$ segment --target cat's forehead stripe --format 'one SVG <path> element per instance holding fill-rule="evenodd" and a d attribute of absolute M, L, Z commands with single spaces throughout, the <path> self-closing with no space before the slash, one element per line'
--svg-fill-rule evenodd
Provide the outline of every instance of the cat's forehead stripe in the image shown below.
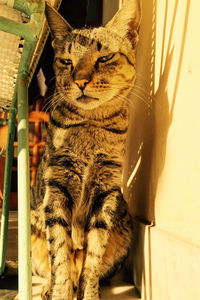
<path fill-rule="evenodd" d="M 115 33 L 109 31 L 104 28 L 96 28 L 92 29 L 85 29 L 79 30 L 75 29 L 74 31 L 67 34 L 63 36 L 62 40 L 58 40 L 57 48 L 62 54 L 67 53 L 71 54 L 75 46 L 79 45 L 86 48 L 93 48 L 94 50 L 99 52 L 103 50 L 114 52 L 119 52 L 126 55 L 128 57 L 129 61 L 132 65 L 135 63 L 135 53 L 132 48 L 132 46 L 129 40 L 123 38 L 119 35 Z"/>
<path fill-rule="evenodd" d="M 78 30 L 76 29 L 71 33 L 73 38 L 75 42 L 85 47 L 90 47 L 95 44 L 96 50 L 97 51 L 101 51 L 103 47 L 104 48 L 113 52 L 121 52 L 128 56 L 130 60 L 133 64 L 135 58 L 135 54 L 133 50 L 132 46 L 129 40 L 128 39 L 123 37 L 115 32 L 109 31 L 106 28 L 102 27 L 98 27 L 100 28 L 86 29 Z"/>
<path fill-rule="evenodd" d="M 80 45 L 85 47 L 86 46 L 90 44 L 91 39 L 85 36 L 86 35 L 78 34 L 74 33 L 73 35 L 72 33 L 74 42 L 80 44 Z"/>
<path fill-rule="evenodd" d="M 71 53 L 72 43 L 70 43 L 68 47 L 68 52 Z"/>
<path fill-rule="evenodd" d="M 98 40 L 97 42 L 97 50 L 100 51 L 102 47 L 102 45 Z"/>
<path fill-rule="evenodd" d="M 102 43 L 99 41 L 81 34 L 82 33 L 77 34 L 79 33 L 72 33 L 72 39 L 74 43 L 77 43 L 81 45 L 82 46 L 86 47 L 91 46 L 95 43 L 96 43 L 97 50 L 100 51 L 102 48 Z M 69 53 L 71 52 L 71 48 L 70 43 L 68 51 Z"/>

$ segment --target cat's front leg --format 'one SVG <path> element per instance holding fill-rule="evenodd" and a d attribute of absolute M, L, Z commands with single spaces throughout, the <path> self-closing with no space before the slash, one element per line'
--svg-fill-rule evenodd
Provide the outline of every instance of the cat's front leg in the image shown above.
<path fill-rule="evenodd" d="M 87 246 L 84 264 L 82 273 L 80 278 L 78 294 L 78 300 L 96 300 L 100 299 L 99 292 L 99 280 L 102 275 L 102 270 L 103 258 L 107 248 L 108 242 L 113 225 L 113 219 L 116 213 L 117 204 L 117 200 L 116 200 L 121 193 L 119 188 L 113 188 L 108 191 L 96 193 L 96 196 L 92 200 L 92 204 L 90 216 L 91 216 L 88 226 L 87 231 L 87 235 L 86 239 L 87 243 Z M 99 201 L 100 198 L 103 201 Z M 102 203 L 102 208 L 100 204 L 100 203 Z"/>
<path fill-rule="evenodd" d="M 46 290 L 42 295 L 43 299 L 54 300 L 72 300 L 73 294 L 73 285 L 71 275 L 71 252 L 72 246 L 70 234 L 71 230 L 70 226 L 71 213 L 69 209 L 63 204 L 67 202 L 66 197 L 59 191 L 56 185 L 51 184 L 46 187 L 46 192 L 44 200 L 44 209 L 45 219 L 46 233 L 49 253 L 50 267 L 50 279 L 49 286 Z"/>
<path fill-rule="evenodd" d="M 100 271 L 103 259 L 103 256 L 105 252 L 108 239 L 109 235 L 105 229 L 101 228 L 92 228 L 87 237 L 88 243 L 84 265 L 84 267 L 80 279 L 79 285 L 78 296 L 77 300 L 96 300 L 100 299 L 99 292 L 99 285 Z"/>
<path fill-rule="evenodd" d="M 112 274 L 116 268 L 116 266 L 121 264 L 127 255 L 131 240 L 132 230 L 131 218 L 129 214 L 127 205 L 123 198 L 120 188 L 114 186 L 113 188 L 97 195 L 93 200 L 93 204 L 91 208 L 90 219 L 89 223 L 87 226 L 87 233 L 86 237 L 87 245 L 83 269 L 79 283 L 78 300 L 100 300 L 99 291 L 100 291 L 99 284 L 99 280 L 106 277 L 108 274 Z"/>

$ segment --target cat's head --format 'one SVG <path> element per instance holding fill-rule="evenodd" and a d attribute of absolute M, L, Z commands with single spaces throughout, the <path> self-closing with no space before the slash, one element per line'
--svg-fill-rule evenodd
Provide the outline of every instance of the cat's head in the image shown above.
<path fill-rule="evenodd" d="M 91 110 L 107 102 L 116 101 L 116 105 L 118 101 L 124 101 L 124 97 L 128 94 L 134 83 L 136 75 L 135 66 L 135 51 L 138 39 L 138 35 L 140 23 L 140 7 L 139 0 L 125 0 L 121 10 L 119 10 L 110 22 L 104 27 L 89 29 L 73 29 L 53 8 L 48 5 L 46 7 L 46 15 L 52 37 L 52 43 L 55 53 L 54 68 L 56 76 L 56 88 L 63 100 L 76 106 L 86 110 Z"/>

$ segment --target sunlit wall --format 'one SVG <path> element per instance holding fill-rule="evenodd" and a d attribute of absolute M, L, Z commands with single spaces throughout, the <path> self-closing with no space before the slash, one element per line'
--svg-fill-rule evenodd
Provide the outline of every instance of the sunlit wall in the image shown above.
<path fill-rule="evenodd" d="M 125 190 L 131 203 L 133 215 L 138 215 L 149 221 L 154 221 L 156 225 L 164 229 L 193 244 L 200 245 L 200 237 L 198 228 L 200 228 L 200 128 L 200 98 L 199 94 L 200 78 L 200 43 L 199 39 L 200 21 L 199 16 L 200 6 L 199 1 L 184 0 L 180 1 L 171 0 L 153 1 L 143 0 L 143 19 L 141 27 L 140 43 L 138 47 L 138 62 L 137 66 L 138 78 L 133 93 L 133 109 L 129 143 L 127 151 L 128 155 L 127 169 L 125 184 Z"/>
<path fill-rule="evenodd" d="M 132 114 L 127 147 L 127 157 L 124 178 L 124 193 L 136 222 L 134 229 L 134 248 L 132 252 L 135 284 L 141 292 L 143 300 L 175 300 L 200 299 L 199 283 L 200 255 L 200 145 L 200 41 L 199 37 L 200 29 L 200 20 L 199 16 L 200 4 L 198 0 L 143 0 L 143 17 L 141 25 L 140 40 L 137 51 L 137 80 L 131 96 L 132 102 Z"/>
<path fill-rule="evenodd" d="M 198 37 L 200 28 L 200 21 L 199 17 L 200 5 L 199 1 L 181 0 L 183 1 L 165 1 L 165 6 L 158 5 L 158 13 L 159 11 L 158 24 L 163 24 L 157 28 L 156 40 L 155 79 L 155 92 L 161 96 L 159 90 L 160 80 L 161 76 L 166 82 L 165 90 L 167 99 L 169 104 L 169 127 L 168 131 L 165 163 L 163 171 L 159 180 L 155 203 L 156 225 L 172 232 L 179 237 L 196 245 L 200 246 L 200 234 L 199 234 L 200 222 L 200 119 L 199 115 L 200 111 L 200 94 L 199 90 L 200 82 L 200 41 Z M 161 108 L 157 108 L 157 115 Z M 158 103 L 160 98 L 155 98 Z M 158 129 L 159 122 L 155 125 Z"/>

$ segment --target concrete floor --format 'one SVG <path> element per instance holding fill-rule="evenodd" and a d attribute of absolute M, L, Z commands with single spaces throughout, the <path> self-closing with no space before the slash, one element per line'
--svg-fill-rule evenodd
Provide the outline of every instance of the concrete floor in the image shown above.
<path fill-rule="evenodd" d="M 121 272 L 108 281 L 105 282 L 101 288 L 101 300 L 111 300 L 113 299 L 118 300 L 133 300 L 140 299 L 135 288 L 130 281 L 127 276 L 127 272 L 123 269 Z M 10 211 L 9 223 L 8 244 L 7 259 L 12 260 L 17 260 L 17 211 Z M 17 295 L 17 287 L 18 283 L 17 276 L 6 278 L 0 278 L 0 300 L 13 300 Z M 39 277 L 33 276 L 32 281 L 32 300 L 41 300 L 40 294 L 42 286 L 45 282 L 45 280 Z"/>

